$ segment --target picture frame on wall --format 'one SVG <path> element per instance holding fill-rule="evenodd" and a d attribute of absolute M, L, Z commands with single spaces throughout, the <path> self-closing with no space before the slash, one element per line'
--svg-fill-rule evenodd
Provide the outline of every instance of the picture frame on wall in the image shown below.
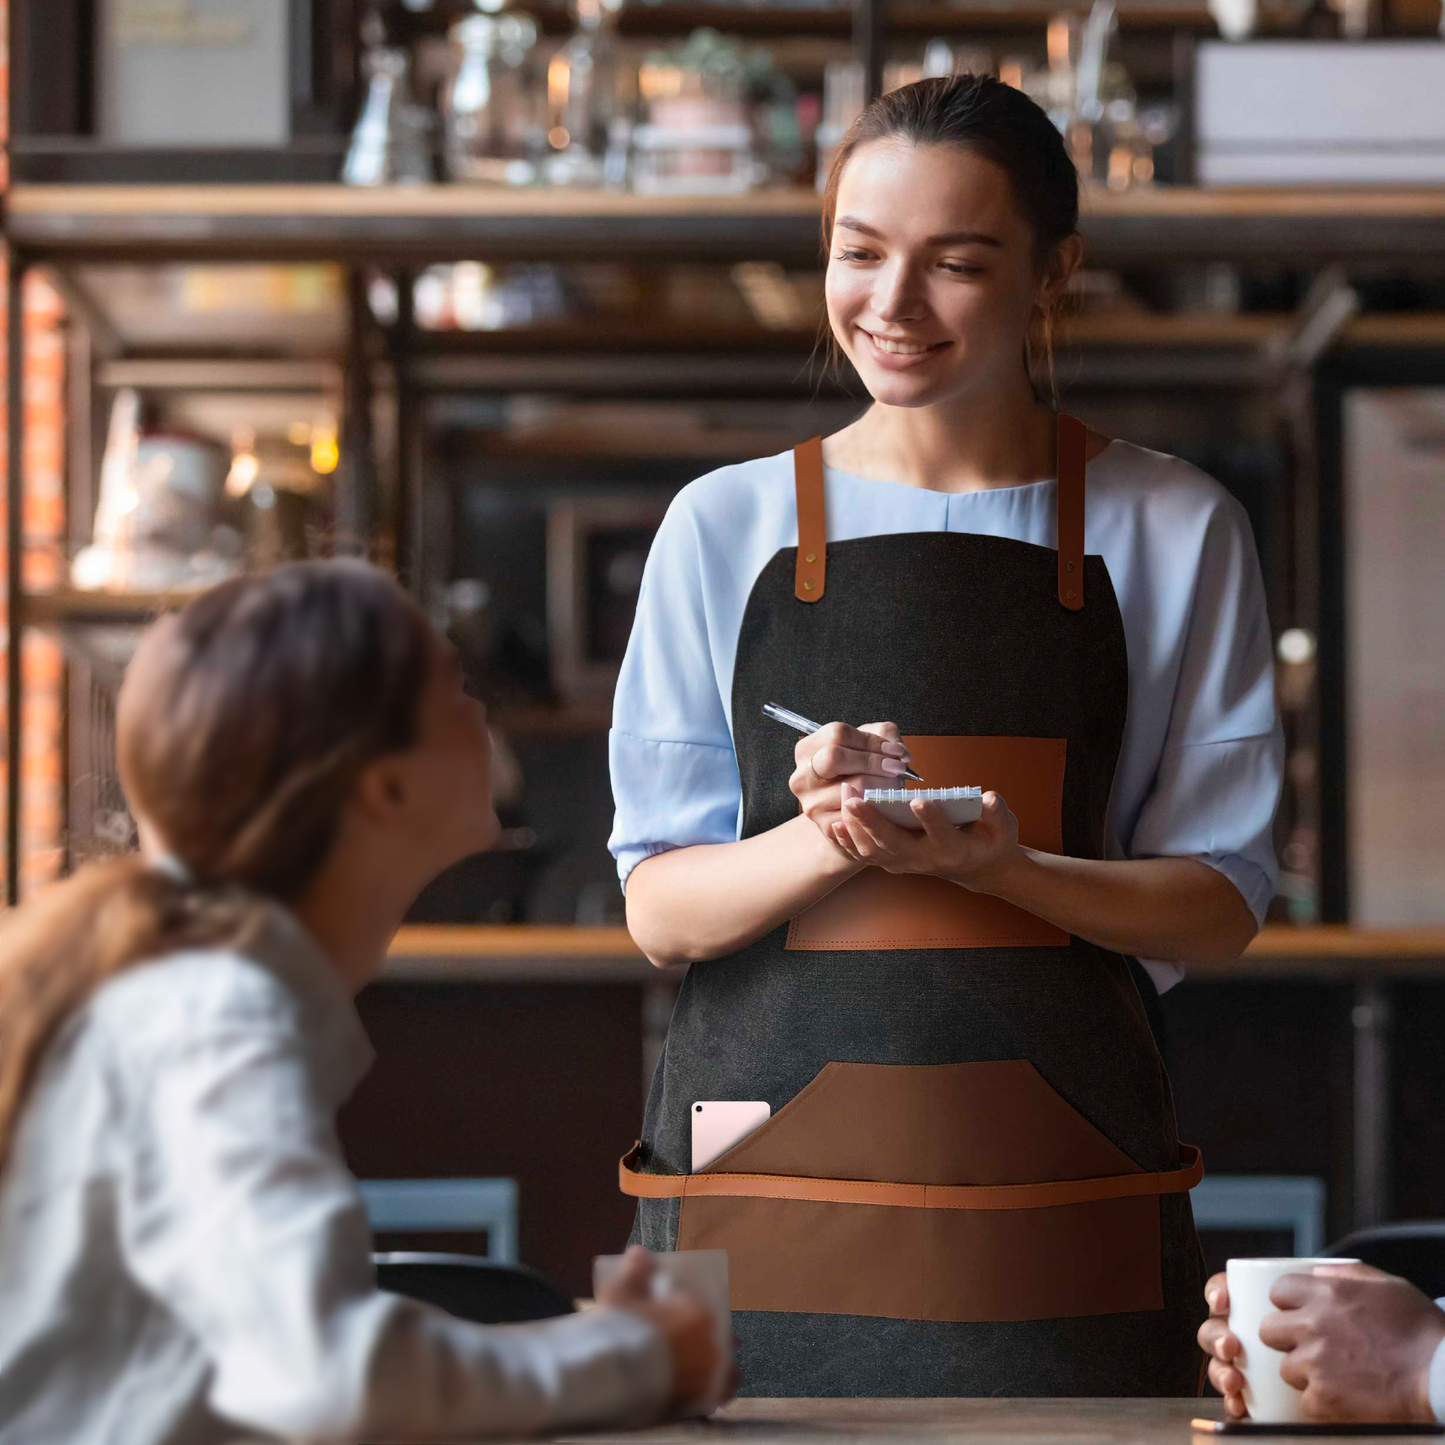
<path fill-rule="evenodd" d="M 612 695 L 632 627 L 647 554 L 667 507 L 667 498 L 640 499 L 633 495 L 558 500 L 549 510 L 547 533 L 547 609 L 550 658 L 555 689 L 564 701 L 595 701 Z"/>
<path fill-rule="evenodd" d="M 1445 647 L 1435 624 L 1438 563 L 1433 546 L 1444 518 L 1440 480 L 1445 462 L 1445 347 L 1361 347 L 1321 363 L 1314 391 L 1320 473 L 1318 570 L 1321 581 L 1318 655 L 1322 921 L 1381 927 L 1414 927 L 1439 918 L 1438 878 L 1445 850 L 1433 825 L 1442 748 L 1438 718 L 1445 691 Z"/>
<path fill-rule="evenodd" d="M 13 183 L 327 182 L 335 179 L 348 144 L 358 93 L 358 25 L 363 0 L 36 0 L 10 4 L 10 163 Z"/>

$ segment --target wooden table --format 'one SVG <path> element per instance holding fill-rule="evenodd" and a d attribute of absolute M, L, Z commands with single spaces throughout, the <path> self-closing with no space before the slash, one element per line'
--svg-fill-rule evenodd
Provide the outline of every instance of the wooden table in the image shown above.
<path fill-rule="evenodd" d="M 1189 1445 L 1214 1439 L 1211 1435 L 1192 1435 L 1188 1422 L 1195 1417 L 1220 1418 L 1219 1400 L 1154 1399 L 785 1399 L 753 1398 L 734 1401 L 713 1417 L 629 1432 L 596 1432 L 555 1438 L 582 1442 L 621 1441 L 648 1443 L 738 1440 L 754 1445 L 803 1445 L 834 1440 L 891 1442 L 922 1440 L 937 1445 L 986 1445 L 992 1441 L 1009 1441 L 1024 1445 L 1060 1445 L 1064 1442 L 1125 1442 L 1129 1445 Z M 1361 1439 L 1437 1438 L 1423 1435 L 1418 1437 L 1355 1437 Z"/>

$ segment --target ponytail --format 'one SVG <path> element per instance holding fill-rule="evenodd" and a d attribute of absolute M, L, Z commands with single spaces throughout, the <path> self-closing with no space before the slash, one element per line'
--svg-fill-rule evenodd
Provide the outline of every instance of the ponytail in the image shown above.
<path fill-rule="evenodd" d="M 0 925 L 0 1172 L 5 1166 L 21 1107 L 45 1050 L 63 1024 L 108 980 L 135 963 L 187 948 L 213 946 L 245 936 L 264 907 L 263 899 L 238 889 L 198 889 L 133 854 L 92 863 L 13 913 Z"/>

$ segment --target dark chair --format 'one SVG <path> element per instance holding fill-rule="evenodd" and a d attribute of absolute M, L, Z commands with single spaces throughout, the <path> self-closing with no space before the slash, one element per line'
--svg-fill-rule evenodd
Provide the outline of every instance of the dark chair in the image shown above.
<path fill-rule="evenodd" d="M 535 1270 L 523 1266 L 497 1263 L 477 1256 L 427 1252 L 388 1252 L 373 1254 L 379 1290 L 423 1301 L 465 1320 L 483 1324 L 503 1324 L 548 1318 L 575 1312 L 574 1301 Z"/>
<path fill-rule="evenodd" d="M 1433 1299 L 1445 1297 L 1445 1221 L 1414 1221 L 1367 1228 L 1350 1235 L 1323 1251 L 1324 1257 L 1355 1257 L 1370 1265 L 1407 1280 Z"/>

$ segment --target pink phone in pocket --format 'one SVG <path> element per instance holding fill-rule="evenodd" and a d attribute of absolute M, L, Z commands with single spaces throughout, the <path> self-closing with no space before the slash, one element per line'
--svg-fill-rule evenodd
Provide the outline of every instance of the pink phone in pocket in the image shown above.
<path fill-rule="evenodd" d="M 694 1101 L 691 1112 L 692 1173 L 703 1169 L 770 1118 L 770 1105 L 765 1101 Z"/>

